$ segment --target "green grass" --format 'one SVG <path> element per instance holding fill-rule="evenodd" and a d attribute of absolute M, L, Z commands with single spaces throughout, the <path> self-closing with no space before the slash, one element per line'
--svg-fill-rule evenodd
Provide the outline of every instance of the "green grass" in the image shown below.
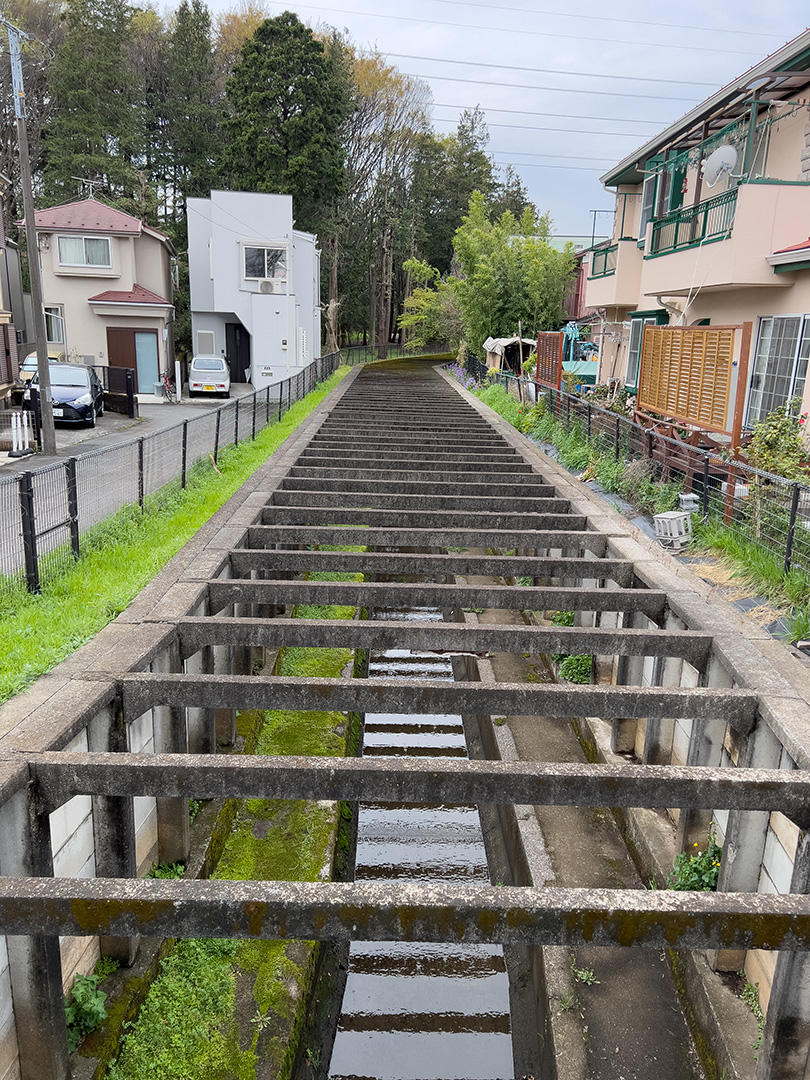
<path fill-rule="evenodd" d="M 22 587 L 0 600 L 0 703 L 11 698 L 82 645 L 115 618 L 200 528 L 267 459 L 351 369 L 342 368 L 289 410 L 282 420 L 259 433 L 255 441 L 245 442 L 219 455 L 220 478 L 207 463 L 192 469 L 185 491 L 175 484 L 148 500 L 143 512 L 136 507 L 128 506 L 83 538 L 83 556 L 63 574 L 46 583 L 40 595 L 29 594 Z"/>
<path fill-rule="evenodd" d="M 264 940 L 188 940 L 179 942 L 167 958 L 123 1044 L 119 1060 L 109 1069 L 106 1080 L 255 1080 L 259 1063 L 272 1062 L 272 1074 L 285 1080 L 291 1068 L 315 954 L 313 943 Z M 213 877 L 222 880 L 317 881 L 328 863 L 339 814 L 337 804 L 251 798 L 240 803 L 232 830 Z M 261 726 L 255 753 L 273 755 L 342 756 L 346 753 L 349 722 L 342 713 L 270 710 L 258 715 Z M 282 648 L 274 671 L 293 677 L 339 677 L 354 655 L 349 648 Z M 293 617 L 352 619 L 356 611 L 353 607 L 299 605 Z M 307 575 L 318 580 L 363 580 L 361 575 L 325 573 Z M 256 714 L 242 714 L 240 731 L 254 723 Z M 249 1015 L 245 1015 L 246 983 L 253 988 Z"/>

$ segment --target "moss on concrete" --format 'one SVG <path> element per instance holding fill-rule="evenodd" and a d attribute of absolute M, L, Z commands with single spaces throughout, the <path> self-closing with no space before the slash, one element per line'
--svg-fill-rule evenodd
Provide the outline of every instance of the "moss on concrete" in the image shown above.
<path fill-rule="evenodd" d="M 312 942 L 248 940 L 188 940 L 179 942 L 166 960 L 123 1044 L 121 1055 L 106 1075 L 111 1080 L 255 1080 L 259 1063 L 277 1080 L 289 1080 L 319 948 Z M 220 851 L 212 877 L 224 880 L 317 880 L 329 877 L 348 809 L 345 804 L 253 799 L 225 801 L 211 839 Z M 236 726 L 247 753 L 278 755 L 339 756 L 356 751 L 360 736 L 359 718 L 335 712 L 276 711 L 239 713 Z M 280 650 L 274 671 L 292 677 L 340 677 L 347 667 L 361 668 L 366 660 L 347 649 L 288 648 Z M 354 618 L 356 608 L 302 604 L 293 614 L 303 618 Z M 318 575 L 322 579 L 358 580 L 358 575 Z"/>

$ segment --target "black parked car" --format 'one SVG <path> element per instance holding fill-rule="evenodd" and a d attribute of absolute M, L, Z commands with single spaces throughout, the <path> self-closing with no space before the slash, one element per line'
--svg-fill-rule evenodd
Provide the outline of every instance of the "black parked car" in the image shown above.
<path fill-rule="evenodd" d="M 58 362 L 49 364 L 50 382 L 51 382 L 54 420 L 75 423 L 85 423 L 91 426 L 95 425 L 97 416 L 103 415 L 104 408 L 102 384 L 95 372 L 89 368 L 76 364 Z M 39 389 L 38 373 L 34 373 L 23 396 L 23 408 L 31 409 L 31 388 Z"/>

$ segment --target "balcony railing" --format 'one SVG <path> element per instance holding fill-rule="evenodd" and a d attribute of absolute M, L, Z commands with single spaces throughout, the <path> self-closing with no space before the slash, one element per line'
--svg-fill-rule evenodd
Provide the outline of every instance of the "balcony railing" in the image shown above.
<path fill-rule="evenodd" d="M 707 241 L 723 239 L 730 235 L 734 220 L 738 188 L 735 187 L 715 197 L 690 207 L 682 208 L 653 222 L 651 244 L 648 256 L 668 253 Z"/>
<path fill-rule="evenodd" d="M 615 273 L 617 262 L 617 256 L 618 244 L 614 244 L 606 247 L 597 248 L 592 250 L 589 278 L 593 279 L 610 275 Z"/>

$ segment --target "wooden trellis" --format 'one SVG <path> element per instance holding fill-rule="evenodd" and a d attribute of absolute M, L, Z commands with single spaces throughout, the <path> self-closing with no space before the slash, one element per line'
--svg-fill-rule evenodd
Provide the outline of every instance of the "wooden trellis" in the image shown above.
<path fill-rule="evenodd" d="M 535 371 L 535 384 L 560 390 L 562 383 L 564 333 L 560 332 L 539 332 L 537 343 L 537 359 Z"/>
<path fill-rule="evenodd" d="M 710 327 L 672 327 L 647 325 L 643 333 L 638 391 L 638 407 L 642 412 L 651 411 L 705 430 L 730 435 L 734 421 L 729 411 L 732 392 L 736 389 L 734 376 L 735 334 L 739 327 L 730 326 Z"/>

